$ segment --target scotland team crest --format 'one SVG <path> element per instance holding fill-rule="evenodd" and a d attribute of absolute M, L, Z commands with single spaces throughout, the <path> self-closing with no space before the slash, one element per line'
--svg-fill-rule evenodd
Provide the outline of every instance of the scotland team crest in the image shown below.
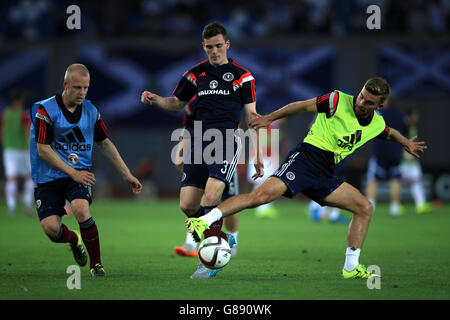
<path fill-rule="evenodd" d="M 230 82 L 231 81 L 234 79 L 234 75 L 230 72 L 228 72 L 223 75 L 223 80 Z"/>

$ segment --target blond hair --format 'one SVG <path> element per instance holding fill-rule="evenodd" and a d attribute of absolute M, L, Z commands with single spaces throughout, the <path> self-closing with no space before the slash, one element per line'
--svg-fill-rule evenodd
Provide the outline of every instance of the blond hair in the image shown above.
<path fill-rule="evenodd" d="M 390 87 L 386 80 L 380 77 L 374 77 L 367 80 L 364 86 L 365 89 L 370 93 L 377 96 L 380 96 L 380 104 L 383 104 L 389 96 L 390 94 Z"/>
<path fill-rule="evenodd" d="M 72 64 L 66 69 L 66 71 L 64 77 L 64 82 L 69 82 L 72 74 L 75 72 L 77 72 L 82 76 L 89 76 L 89 72 L 87 68 L 87 67 L 82 64 L 76 63 Z"/>

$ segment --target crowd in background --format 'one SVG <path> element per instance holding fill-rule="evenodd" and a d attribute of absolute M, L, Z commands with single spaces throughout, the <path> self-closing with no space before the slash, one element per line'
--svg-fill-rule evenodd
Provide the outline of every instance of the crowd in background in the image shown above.
<path fill-rule="evenodd" d="M 450 31 L 450 0 L 415 0 L 405 1 L 383 0 L 258 0 L 249 1 L 233 0 L 222 1 L 200 0 L 129 0 L 125 1 L 113 0 L 104 1 L 74 0 L 67 1 L 37 0 L 2 0 L 0 6 L 0 42 L 17 41 L 36 42 L 62 38 L 74 35 L 66 27 L 66 21 L 69 15 L 66 10 L 69 5 L 76 4 L 81 8 L 81 30 L 77 31 L 79 36 L 104 39 L 146 35 L 156 37 L 199 35 L 204 25 L 212 20 L 218 21 L 225 25 L 234 39 L 259 38 L 284 35 L 355 35 L 366 32 L 367 6 L 375 4 L 381 8 L 381 28 L 378 32 L 393 34 L 411 34 L 444 35 Z"/>

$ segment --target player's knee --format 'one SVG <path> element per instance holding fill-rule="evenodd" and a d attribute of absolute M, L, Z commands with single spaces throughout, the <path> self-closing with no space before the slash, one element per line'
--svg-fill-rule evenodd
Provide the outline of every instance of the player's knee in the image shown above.
<path fill-rule="evenodd" d="M 360 207 L 359 212 L 365 217 L 369 219 L 373 218 L 372 217 L 374 208 L 372 202 L 371 202 L 367 199 L 362 203 L 361 202 Z"/>
<path fill-rule="evenodd" d="M 57 238 L 59 234 L 60 230 L 60 228 L 59 224 L 43 223 L 42 226 L 44 233 L 52 240 Z"/>
<path fill-rule="evenodd" d="M 90 215 L 89 208 L 89 207 L 84 205 L 80 205 L 74 204 L 72 203 L 71 207 L 71 211 L 78 221 L 85 221 L 91 217 Z"/>
<path fill-rule="evenodd" d="M 195 215 L 198 210 L 198 208 L 194 208 L 194 207 L 184 203 L 180 203 L 180 208 L 183 213 L 185 213 L 186 216 L 191 217 Z"/>
<path fill-rule="evenodd" d="M 204 202 L 206 206 L 214 206 L 219 204 L 217 203 L 220 203 L 221 196 L 222 195 L 217 192 L 214 191 L 210 192 L 205 192 L 204 195 Z"/>

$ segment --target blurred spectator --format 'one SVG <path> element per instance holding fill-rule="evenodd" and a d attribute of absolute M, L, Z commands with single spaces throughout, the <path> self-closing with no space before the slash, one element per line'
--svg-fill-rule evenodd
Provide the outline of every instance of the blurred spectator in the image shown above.
<path fill-rule="evenodd" d="M 6 6 L 7 18 L 6 16 L 7 21 L 6 32 L 8 38 L 16 40 L 20 40 L 22 39 L 31 42 L 35 42 L 46 38 L 52 35 L 52 31 L 51 28 L 53 15 L 51 13 L 51 7 L 48 0 L 21 0 L 19 1 L 13 2 Z"/>
<path fill-rule="evenodd" d="M 76 36 L 107 38 L 129 37 L 139 35 L 158 37 L 176 36 L 174 37 L 196 36 L 204 24 L 211 21 L 219 21 L 226 25 L 235 39 L 240 39 L 270 36 L 331 33 L 337 35 L 347 35 L 360 34 L 366 31 L 367 7 L 374 4 L 381 8 L 382 33 L 395 33 L 446 35 L 450 29 L 450 0 L 413 0 L 409 1 L 377 0 L 256 0 L 251 2 L 236 0 L 221 1 L 199 0 L 129 0 L 124 2 L 119 0 L 97 1 L 79 0 L 75 1 L 35 0 L 3 0 L 0 5 L 0 40 L 7 40 L 33 42 L 65 37 L 70 34 L 65 27 L 65 21 L 68 17 L 66 10 L 69 5 L 76 4 L 81 8 L 82 28 Z"/>
<path fill-rule="evenodd" d="M 25 98 L 25 92 L 20 90 L 14 90 L 11 94 L 11 104 L 4 109 L 0 119 L 0 135 L 3 151 L 3 161 L 5 169 L 6 184 L 5 189 L 5 195 L 7 207 L 10 215 L 14 216 L 17 206 L 17 198 L 19 191 L 19 182 L 23 181 L 23 200 L 25 213 L 31 216 L 34 194 L 34 185 L 31 176 L 31 172 L 28 141 L 29 137 L 29 129 L 31 122 L 29 112 L 24 108 Z"/>

